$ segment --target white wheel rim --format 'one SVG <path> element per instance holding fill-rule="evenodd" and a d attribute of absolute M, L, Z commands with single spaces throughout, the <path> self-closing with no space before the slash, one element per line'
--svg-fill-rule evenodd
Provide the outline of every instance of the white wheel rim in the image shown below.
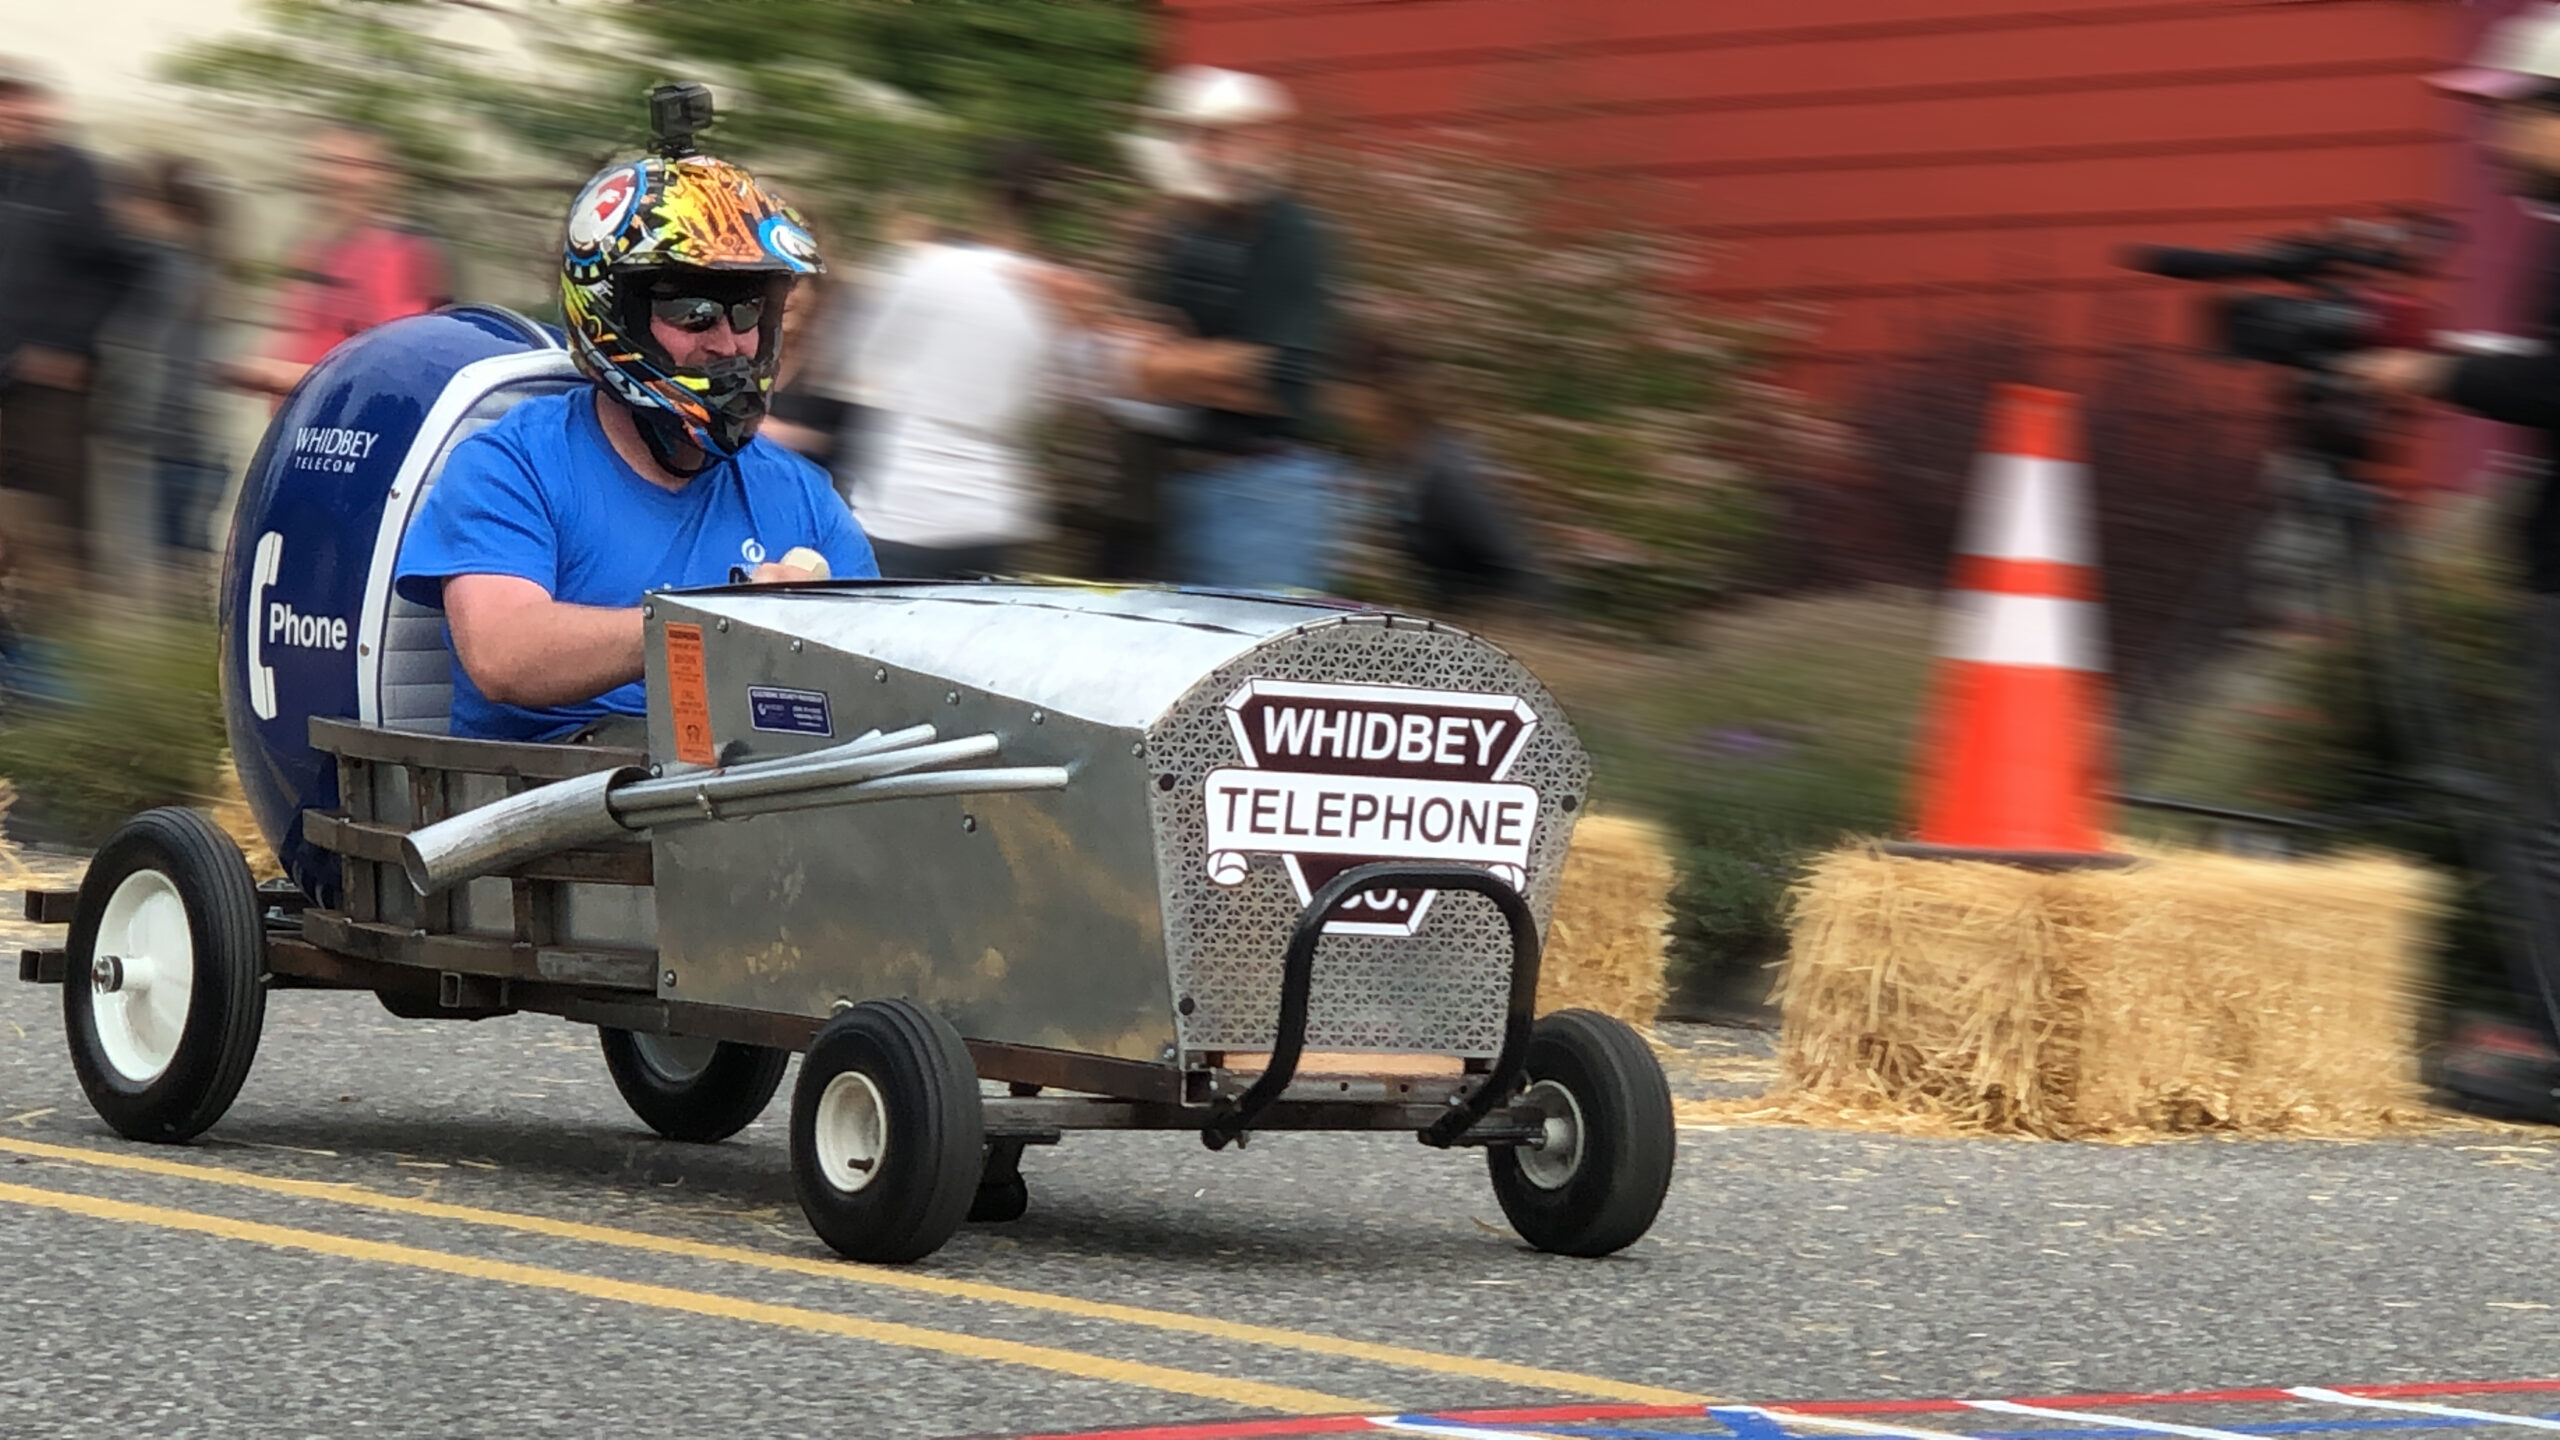
<path fill-rule="evenodd" d="M 814 1123 L 815 1142 L 820 1172 L 830 1186 L 844 1193 L 860 1192 L 876 1179 L 888 1142 L 885 1102 L 878 1087 L 867 1076 L 852 1070 L 833 1076 L 820 1096 Z"/>
<path fill-rule="evenodd" d="M 183 898 L 165 873 L 147 868 L 128 876 L 111 895 L 103 913 L 93 949 L 91 1009 L 98 1041 L 107 1063 L 127 1082 L 141 1086 L 157 1079 L 171 1064 L 182 1040 L 191 1005 L 195 967 L 195 948 Z"/>
<path fill-rule="evenodd" d="M 635 1050 L 644 1065 L 659 1077 L 672 1084 L 683 1085 L 700 1079 L 710 1068 L 720 1043 L 716 1040 L 685 1036 L 667 1036 L 634 1032 L 632 1038 Z"/>
<path fill-rule="evenodd" d="M 1522 1103 L 1537 1107 L 1544 1115 L 1544 1139 L 1542 1144 L 1518 1146 L 1514 1152 L 1524 1179 L 1541 1190 L 1554 1191 L 1564 1188 L 1578 1172 L 1583 1159 L 1584 1118 L 1577 1100 L 1568 1089 L 1551 1080 L 1540 1080 L 1523 1092 Z"/>

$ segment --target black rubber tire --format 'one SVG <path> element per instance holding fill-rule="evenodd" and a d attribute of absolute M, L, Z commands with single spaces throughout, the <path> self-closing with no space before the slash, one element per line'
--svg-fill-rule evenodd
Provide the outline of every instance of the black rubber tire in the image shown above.
<path fill-rule="evenodd" d="M 1669 1187 L 1676 1145 L 1676 1130 L 1667 1082 L 1656 1058 L 1640 1036 L 1624 1023 L 1590 1010 L 1565 1010 L 1538 1019 L 1527 1054 L 1524 1091 L 1545 1080 L 1567 1091 L 1582 1114 L 1580 1163 L 1552 1189 L 1534 1183 L 1523 1169 L 1518 1149 L 1506 1146 L 1487 1151 L 1491 1180 L 1502 1209 L 1517 1233 L 1537 1250 L 1582 1257 L 1609 1255 L 1641 1238 L 1652 1225 Z"/>
<path fill-rule="evenodd" d="M 790 1133 L 792 1179 L 805 1216 L 819 1237 L 846 1258 L 873 1263 L 908 1263 L 933 1253 L 957 1231 L 974 1204 L 985 1159 L 983 1118 L 974 1063 L 959 1033 L 938 1015 L 905 999 L 864 1001 L 837 1015 L 821 1030 L 803 1059 L 794 1094 Z M 857 1074 L 878 1091 L 885 1134 L 868 1180 L 849 1190 L 829 1179 L 821 1162 L 816 1128 L 822 1099 L 837 1077 Z"/>
<path fill-rule="evenodd" d="M 239 848 L 215 823 L 197 811 L 172 807 L 146 811 L 125 822 L 92 858 L 78 891 L 67 943 L 63 1007 L 66 1037 L 76 1075 L 93 1108 L 117 1133 L 140 1142 L 177 1143 L 191 1139 L 217 1122 L 232 1104 L 250 1072 L 262 1032 L 265 1000 L 263 927 L 255 883 Z M 150 869 L 165 877 L 183 905 L 192 943 L 192 987 L 185 1019 L 168 1065 L 148 1081 L 136 1083 L 115 1066 L 99 1039 L 91 974 L 102 920 L 111 897 L 131 876 Z"/>
<path fill-rule="evenodd" d="M 599 1027 L 599 1040 L 613 1083 L 635 1115 L 664 1138 L 687 1143 L 719 1143 L 745 1128 L 763 1112 L 778 1089 L 791 1058 L 786 1050 L 729 1042 L 719 1043 L 708 1066 L 696 1076 L 672 1076 L 651 1063 L 628 1030 Z"/>

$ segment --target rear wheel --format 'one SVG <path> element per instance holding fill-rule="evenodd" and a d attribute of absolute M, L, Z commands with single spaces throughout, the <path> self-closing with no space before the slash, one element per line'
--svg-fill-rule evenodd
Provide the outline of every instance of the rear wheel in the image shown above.
<path fill-rule="evenodd" d="M 1648 1231 L 1668 1189 L 1677 1137 L 1667 1083 L 1651 1050 L 1629 1026 L 1589 1010 L 1566 1010 L 1538 1019 L 1529 1045 L 1523 1089 L 1515 1103 L 1533 1106 L 1545 1114 L 1545 1142 L 1488 1151 L 1492 1185 L 1506 1216 L 1523 1239 L 1540 1250 L 1585 1257 L 1607 1255 L 1632 1243 Z"/>
<path fill-rule="evenodd" d="M 729 1042 L 601 1028 L 598 1036 L 615 1086 L 638 1118 L 667 1139 L 708 1144 L 728 1138 L 757 1119 L 778 1088 L 789 1062 L 788 1051 Z"/>
<path fill-rule="evenodd" d="M 140 813 L 120 828 L 94 856 L 79 888 L 69 935 L 63 1000 L 66 1036 L 76 1074 L 95 1111 L 117 1132 L 131 1139 L 178 1143 L 214 1125 L 237 1096 L 254 1060 L 264 1021 L 263 934 L 255 883 L 237 846 L 206 817 L 192 810 L 165 808 Z"/>
<path fill-rule="evenodd" d="M 953 1235 L 973 1207 L 986 1155 L 976 1068 L 960 1035 L 944 1019 L 908 1000 L 865 1001 L 839 1014 L 821 1030 L 804 1058 L 796 1085 L 790 1130 L 794 1187 L 812 1229 L 830 1246 L 852 1260 L 904 1264 L 932 1253 Z"/>

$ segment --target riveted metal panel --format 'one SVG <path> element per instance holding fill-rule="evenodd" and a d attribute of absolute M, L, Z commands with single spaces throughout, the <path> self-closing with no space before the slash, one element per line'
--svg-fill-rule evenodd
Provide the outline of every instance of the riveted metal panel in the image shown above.
<path fill-rule="evenodd" d="M 1240 884 L 1215 884 L 1208 870 L 1205 780 L 1212 771 L 1245 763 L 1226 704 L 1248 680 L 1334 683 L 1516 697 L 1529 705 L 1539 721 L 1507 777 L 1535 788 L 1539 801 L 1525 892 L 1542 927 L 1551 913 L 1575 817 L 1589 790 L 1589 764 L 1559 704 L 1523 665 L 1487 643 L 1453 628 L 1407 618 L 1368 614 L 1322 619 L 1265 642 L 1206 675 L 1147 735 L 1151 804 L 1173 984 L 1185 1050 L 1268 1050 L 1274 1041 L 1282 949 L 1302 905 L 1281 859 L 1258 855 Z M 1490 1057 L 1501 1048 L 1510 949 L 1499 913 L 1475 897 L 1450 895 L 1432 904 L 1415 935 L 1330 935 L 1319 950 L 1306 1044 L 1327 1051 L 1420 1051 Z"/>

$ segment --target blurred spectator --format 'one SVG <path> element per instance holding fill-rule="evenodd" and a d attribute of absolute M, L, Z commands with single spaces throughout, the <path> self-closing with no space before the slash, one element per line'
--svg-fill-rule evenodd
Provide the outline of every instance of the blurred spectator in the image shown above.
<path fill-rule="evenodd" d="M 1025 435 L 1059 370 L 1076 315 L 1061 312 L 1061 300 L 1086 310 L 1090 285 L 1031 256 L 1031 232 L 1053 185 L 1054 161 L 1036 144 L 1013 140 L 984 152 L 975 168 L 975 212 L 965 224 L 909 248 L 895 264 L 861 322 L 852 371 L 866 424 L 852 452 L 851 501 L 887 577 L 948 578 L 1008 571 L 1016 548 L 1045 529 Z"/>
<path fill-rule="evenodd" d="M 1183 338 L 1151 346 L 1137 367 L 1145 396 L 1183 408 L 1158 496 L 1175 577 L 1188 583 L 1245 588 L 1324 588 L 1333 540 L 1336 460 L 1315 446 L 1317 383 L 1328 351 L 1330 247 L 1317 217 L 1288 191 L 1294 106 L 1285 89 L 1260 76 L 1187 66 L 1160 77 L 1146 132 L 1132 139 L 1133 156 L 1148 179 L 1178 203 L 1141 266 L 1138 298 L 1181 319 Z"/>
<path fill-rule="evenodd" d="M 126 282 L 132 263 L 104 216 L 96 167 L 86 154 L 58 137 L 59 105 L 49 86 L 27 73 L 0 70 L 0 491 L 11 492 L 0 526 L 19 564 L 79 567 L 89 541 L 88 446 L 90 395 L 98 332 Z"/>
<path fill-rule="evenodd" d="M 202 556 L 213 549 L 207 521 L 226 480 L 204 377 L 212 296 L 222 266 L 215 194 L 203 170 L 193 161 L 162 156 L 108 189 L 110 206 L 138 264 L 134 284 L 106 328 L 101 347 L 101 434 L 126 471 L 127 492 L 145 498 L 154 539 L 167 552 Z"/>
<path fill-rule="evenodd" d="M 929 242 L 938 230 L 899 196 L 890 196 L 880 226 L 883 245 L 869 264 L 843 263 L 824 276 L 805 279 L 794 289 L 787 319 L 785 361 L 764 433 L 830 470 L 839 491 L 849 502 L 866 419 L 854 359 L 864 325 L 887 279 L 915 246 Z"/>
<path fill-rule="evenodd" d="M 1344 417 L 1359 432 L 1384 509 L 1406 557 L 1419 569 L 1435 608 L 1464 609 L 1498 598 L 1532 599 L 1542 587 L 1517 527 L 1474 444 L 1444 422 L 1422 362 L 1386 337 L 1370 330 L 1352 341 L 1339 401 Z"/>
<path fill-rule="evenodd" d="M 835 276 L 803 276 L 786 299 L 781 337 L 782 358 L 762 435 L 784 445 L 833 473 L 838 466 L 846 404 L 842 374 L 848 365 L 842 334 L 851 327 L 842 314 L 850 306 L 853 287 Z"/>
<path fill-rule="evenodd" d="M 308 369 L 337 344 L 374 325 L 451 303 L 452 295 L 446 258 L 430 238 L 395 221 L 403 174 L 387 143 L 378 134 L 334 123 L 313 134 L 306 153 L 306 187 L 311 194 L 310 238 L 292 255 L 275 310 L 278 333 L 264 356 L 232 362 L 224 368 L 225 379 L 239 388 L 281 399 Z"/>

